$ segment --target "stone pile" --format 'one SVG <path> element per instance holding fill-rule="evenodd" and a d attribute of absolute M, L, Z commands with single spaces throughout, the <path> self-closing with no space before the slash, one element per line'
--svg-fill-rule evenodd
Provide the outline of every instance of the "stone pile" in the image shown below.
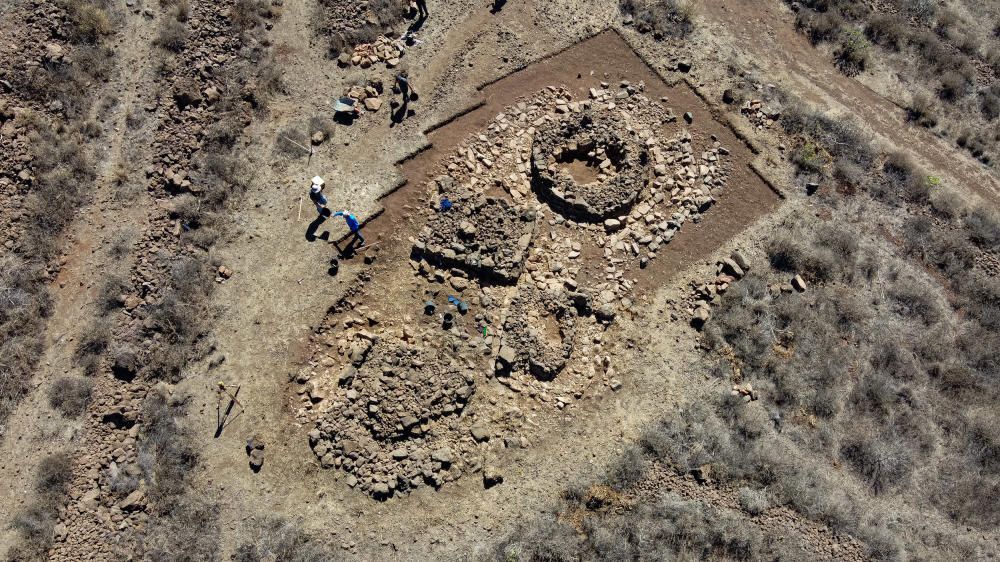
<path fill-rule="evenodd" d="M 772 105 L 767 105 L 761 100 L 755 99 L 745 102 L 741 109 L 741 113 L 759 130 L 769 128 L 781 118 L 781 111 Z"/>
<path fill-rule="evenodd" d="M 255 40 L 235 32 L 229 15 L 235 0 L 221 0 L 217 2 L 192 4 L 188 28 L 188 48 L 169 60 L 158 89 L 165 95 L 141 99 L 142 107 L 156 122 L 151 143 L 144 144 L 141 156 L 152 162 L 145 170 L 148 181 L 147 226 L 131 248 L 136 255 L 129 286 L 120 301 L 129 313 L 120 315 L 112 330 L 114 357 L 102 361 L 106 376 L 97 377 L 86 421 L 78 439 L 85 454 L 76 459 L 69 504 L 62 510 L 50 559 L 77 560 L 82 552 L 100 560 L 131 555 L 108 551 L 110 547 L 129 551 L 128 541 L 114 547 L 107 538 L 111 536 L 136 536 L 147 521 L 146 512 L 158 506 L 148 505 L 137 475 L 146 421 L 139 415 L 142 404 L 152 389 L 153 381 L 142 372 L 149 359 L 165 352 L 177 352 L 171 339 L 163 336 L 163 327 L 152 314 L 152 307 L 164 301 L 166 289 L 173 284 L 201 282 L 191 277 L 212 278 L 195 267 L 187 268 L 174 258 L 199 251 L 180 238 L 183 231 L 197 231 L 198 224 L 182 223 L 183 205 L 194 200 L 215 178 L 203 171 L 208 167 L 199 158 L 211 134 L 239 135 L 250 120 L 256 99 L 254 77 L 242 56 L 260 56 Z M 222 281 L 233 273 L 227 266 L 216 271 Z M 147 465 L 144 477 L 148 478 L 155 455 L 142 459 Z M 226 95 L 235 103 L 218 103 Z M 259 453 L 250 453 L 254 464 Z M 163 373 L 166 379 L 175 374 Z"/>
<path fill-rule="evenodd" d="M 384 35 L 378 37 L 373 43 L 361 44 L 355 47 L 349 59 L 349 63 L 354 66 L 358 66 L 362 68 L 369 68 L 370 66 L 384 62 L 388 68 L 392 68 L 398 65 L 405 52 L 400 41 Z"/>
<path fill-rule="evenodd" d="M 350 87 L 344 95 L 355 100 L 363 105 L 366 110 L 376 112 L 382 107 L 383 101 L 380 97 L 384 90 L 383 84 L 381 80 L 371 81 L 365 86 L 357 85 Z"/>
<path fill-rule="evenodd" d="M 414 245 L 414 258 L 430 262 L 439 267 L 456 267 L 480 278 L 514 284 L 520 276 L 527 252 L 536 231 L 535 211 L 519 209 L 503 199 L 479 194 L 473 197 L 467 193 L 455 193 L 449 176 L 442 176 L 437 182 L 441 195 L 448 197 L 453 206 L 449 210 L 436 212 L 421 231 Z"/>

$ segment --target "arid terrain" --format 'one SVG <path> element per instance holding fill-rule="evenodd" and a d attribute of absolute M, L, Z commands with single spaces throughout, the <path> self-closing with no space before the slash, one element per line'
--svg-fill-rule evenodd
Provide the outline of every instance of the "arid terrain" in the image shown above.
<path fill-rule="evenodd" d="M 577 0 L 7 0 L 0 9 L 0 554 L 5 560 L 303 561 L 358 560 L 991 560 L 1000 557 L 1000 85 L 1000 3 L 967 1 Z"/>

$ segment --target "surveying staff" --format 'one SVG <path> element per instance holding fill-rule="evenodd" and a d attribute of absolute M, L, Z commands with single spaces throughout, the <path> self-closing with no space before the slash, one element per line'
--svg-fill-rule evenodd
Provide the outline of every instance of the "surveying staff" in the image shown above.
<path fill-rule="evenodd" d="M 335 212 L 332 216 L 336 217 L 340 216 L 344 217 L 348 227 L 356 239 L 360 241 L 360 246 L 365 246 L 365 238 L 360 232 L 360 224 L 355 215 L 346 210 Z"/>

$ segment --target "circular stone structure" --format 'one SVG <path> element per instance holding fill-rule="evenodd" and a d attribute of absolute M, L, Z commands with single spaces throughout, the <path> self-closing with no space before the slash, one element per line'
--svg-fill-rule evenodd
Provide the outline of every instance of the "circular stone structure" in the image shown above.
<path fill-rule="evenodd" d="M 567 116 L 542 127 L 536 131 L 532 151 L 533 182 L 540 197 L 556 211 L 570 219 L 588 222 L 597 222 L 627 214 L 645 187 L 650 176 L 650 157 L 645 145 L 631 134 L 623 130 L 622 121 L 606 111 L 587 110 Z M 598 181 L 580 184 L 562 164 L 582 160 L 599 171 Z"/>

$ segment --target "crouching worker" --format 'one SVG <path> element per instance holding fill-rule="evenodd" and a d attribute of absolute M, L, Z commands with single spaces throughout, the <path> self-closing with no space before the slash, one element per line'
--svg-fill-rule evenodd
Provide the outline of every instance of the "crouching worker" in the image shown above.
<path fill-rule="evenodd" d="M 360 224 L 355 215 L 346 210 L 336 212 L 331 216 L 336 217 L 344 217 L 347 225 L 354 237 L 352 241 L 357 240 L 359 241 L 359 246 L 364 246 L 366 242 L 364 237 L 360 231 Z"/>

